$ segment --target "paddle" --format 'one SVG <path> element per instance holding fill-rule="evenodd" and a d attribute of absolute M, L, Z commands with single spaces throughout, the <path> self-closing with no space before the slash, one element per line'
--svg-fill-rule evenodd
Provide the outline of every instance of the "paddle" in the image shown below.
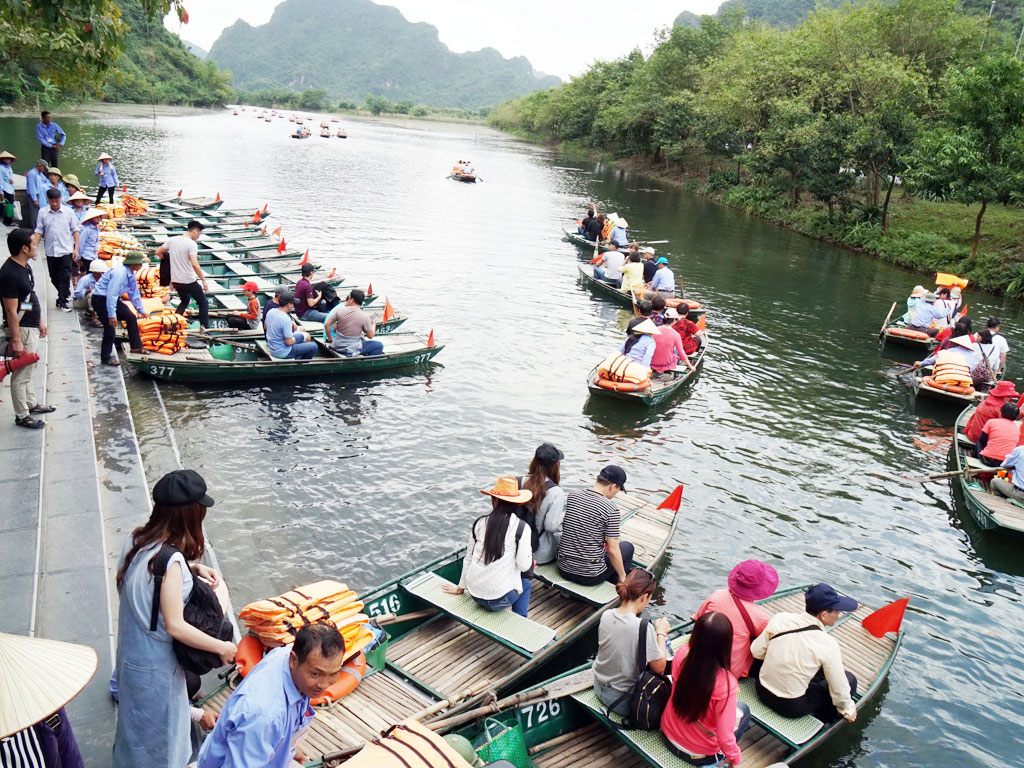
<path fill-rule="evenodd" d="M 921 477 L 915 478 L 907 478 L 916 482 L 923 483 L 934 480 L 949 478 L 965 474 L 970 475 L 976 474 L 993 473 L 997 471 L 998 467 L 987 467 L 983 468 L 971 467 L 967 467 L 961 470 L 936 473 Z"/>
<path fill-rule="evenodd" d="M 653 241 L 633 241 L 639 245 L 649 245 L 666 244 L 670 242 L 669 240 L 655 240 Z"/>
<path fill-rule="evenodd" d="M 884 334 L 884 330 L 888 325 L 892 315 L 898 303 L 894 301 L 883 323 L 878 335 L 878 338 L 881 339 Z"/>
<path fill-rule="evenodd" d="M 590 261 L 591 264 L 595 264 L 596 262 L 600 260 L 601 256 L 599 252 L 600 235 L 595 241 L 593 257 Z"/>
<path fill-rule="evenodd" d="M 217 338 L 207 334 L 191 332 L 186 332 L 187 336 L 200 339 L 212 343 L 217 343 L 226 344 L 246 351 L 255 352 L 259 352 L 258 346 L 248 345 L 221 338 Z"/>

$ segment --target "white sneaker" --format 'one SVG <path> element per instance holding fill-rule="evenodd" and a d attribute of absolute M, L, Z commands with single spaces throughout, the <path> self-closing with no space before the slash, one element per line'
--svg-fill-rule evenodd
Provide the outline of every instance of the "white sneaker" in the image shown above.
<path fill-rule="evenodd" d="M 72 311 L 71 307 L 66 304 L 62 304 L 64 305 L 59 305 L 58 304 L 57 309 L 62 312 L 67 313 L 73 312 Z"/>

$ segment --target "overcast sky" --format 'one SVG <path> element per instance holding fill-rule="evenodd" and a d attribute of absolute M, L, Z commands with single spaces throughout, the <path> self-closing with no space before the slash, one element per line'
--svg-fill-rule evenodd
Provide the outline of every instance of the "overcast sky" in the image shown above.
<path fill-rule="evenodd" d="M 438 29 L 441 41 L 457 53 L 491 46 L 507 57 L 525 55 L 536 69 L 564 78 L 581 73 L 593 60 L 614 58 L 627 54 L 636 44 L 649 51 L 655 29 L 670 24 L 681 11 L 688 10 L 698 14 L 714 13 L 721 0 L 534 0 L 389 0 L 378 4 L 396 6 L 409 21 L 430 23 Z M 240 18 L 255 26 L 267 22 L 281 0 L 184 0 L 191 21 L 182 27 L 172 15 L 167 18 L 167 27 L 184 38 L 208 51 L 224 28 Z"/>

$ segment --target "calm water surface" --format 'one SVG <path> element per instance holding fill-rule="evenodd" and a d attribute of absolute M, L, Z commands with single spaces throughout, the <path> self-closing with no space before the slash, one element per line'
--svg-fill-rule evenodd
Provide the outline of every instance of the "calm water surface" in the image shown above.
<path fill-rule="evenodd" d="M 446 347 L 433 367 L 362 380 L 312 380 L 244 388 L 159 386 L 185 464 L 203 471 L 218 502 L 207 522 L 237 605 L 327 576 L 364 590 L 461 544 L 469 521 L 487 508 L 478 491 L 500 474 L 524 472 L 535 445 L 549 439 L 565 451 L 564 482 L 585 482 L 609 461 L 625 466 L 631 488 L 660 494 L 683 482 L 687 490 L 664 584 L 664 610 L 687 617 L 740 559 L 757 556 L 778 566 L 784 586 L 824 580 L 875 606 L 911 594 L 906 643 L 879 704 L 803 766 L 1020 765 L 1019 734 L 1024 725 L 1021 540 L 979 530 L 945 484 L 901 481 L 945 468 L 954 413 L 912 401 L 897 364 L 914 357 L 879 348 L 873 339 L 891 303 L 925 278 L 797 236 L 638 176 L 575 161 L 476 126 L 348 121 L 350 139 L 292 141 L 286 120 L 267 124 L 247 113 L 159 119 L 60 120 L 71 139 L 62 166 L 86 179 L 100 150 L 115 155 L 120 176 L 134 189 L 222 195 L 234 209 L 270 206 L 289 243 L 362 285 L 369 283 L 411 318 L 403 329 L 432 330 Z M 560 240 L 560 227 L 580 215 L 589 199 L 626 217 L 639 237 L 672 241 L 663 247 L 691 296 L 707 304 L 713 345 L 697 383 L 654 414 L 588 398 L 585 377 L 592 365 L 620 342 L 627 315 L 576 285 L 577 249 Z M 132 377 L 128 385 L 151 481 L 174 466 L 168 431 L 151 381 Z M 1018 307 L 971 293 L 971 316 L 1001 315 L 1012 346 L 1010 376 L 1020 378 L 1024 317 Z M 30 120 L 0 120 L 0 136 L 23 158 L 33 154 Z M 444 178 L 455 158 L 471 158 L 484 181 L 474 187 Z"/>

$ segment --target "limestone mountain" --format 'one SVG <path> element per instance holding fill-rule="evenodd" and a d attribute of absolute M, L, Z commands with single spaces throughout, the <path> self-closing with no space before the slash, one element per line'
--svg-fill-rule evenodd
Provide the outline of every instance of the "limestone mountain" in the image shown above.
<path fill-rule="evenodd" d="M 393 102 L 408 101 L 432 106 L 474 109 L 499 103 L 514 96 L 559 85 L 559 78 L 535 72 L 526 57 L 505 58 L 493 47 L 466 53 L 453 53 L 439 39 L 437 29 L 429 24 L 408 22 L 397 9 L 365 0 L 286 0 L 277 7 L 268 23 L 255 27 L 241 20 L 224 30 L 209 52 L 209 57 L 223 69 L 232 71 L 236 88 L 251 90 L 278 87 L 325 90 L 333 97 L 361 102 L 367 94 L 382 96 Z"/>

